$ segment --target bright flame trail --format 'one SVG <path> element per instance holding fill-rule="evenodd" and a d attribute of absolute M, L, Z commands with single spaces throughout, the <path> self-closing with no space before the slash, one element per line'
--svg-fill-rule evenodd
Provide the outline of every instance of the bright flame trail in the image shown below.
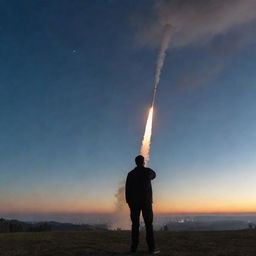
<path fill-rule="evenodd" d="M 150 147 L 151 141 L 152 130 L 153 112 L 153 106 L 150 107 L 152 108 L 150 108 L 147 121 L 144 135 L 142 143 L 141 150 L 140 154 L 144 156 L 145 160 L 145 165 L 147 165 L 147 163 L 149 160 Z"/>
<path fill-rule="evenodd" d="M 152 130 L 153 114 L 156 95 L 157 89 L 160 79 L 162 69 L 166 55 L 166 52 L 168 48 L 171 37 L 171 31 L 172 27 L 170 24 L 166 24 L 164 28 L 163 38 L 162 41 L 157 60 L 156 67 L 154 83 L 153 95 L 151 107 L 149 111 L 148 117 L 147 121 L 144 135 L 142 143 L 141 150 L 140 154 L 144 156 L 145 160 L 145 164 L 146 166 L 148 162 L 150 157 L 150 150 L 151 140 Z"/>

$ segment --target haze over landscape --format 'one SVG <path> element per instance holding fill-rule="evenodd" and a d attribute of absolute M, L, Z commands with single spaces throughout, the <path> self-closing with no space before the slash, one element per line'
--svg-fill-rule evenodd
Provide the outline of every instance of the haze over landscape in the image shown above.
<path fill-rule="evenodd" d="M 125 1 L 112 0 L 76 1 L 4 1 L 0 3 L 1 66 L 0 87 L 0 119 L 0 217 L 27 220 L 50 220 L 80 222 L 101 222 L 106 220 L 108 215 L 115 212 L 115 195 L 120 183 L 134 166 L 134 157 L 139 153 L 151 98 L 157 54 L 160 46 L 163 25 L 172 24 L 174 28 L 162 73 L 154 110 L 153 132 L 149 166 L 157 172 L 157 179 L 153 182 L 154 194 L 154 209 L 156 214 L 193 215 L 225 214 L 252 215 L 256 212 L 255 196 L 256 192 L 256 126 L 255 111 L 256 79 L 255 74 L 256 52 L 256 4 L 253 0 L 211 1 L 206 5 L 201 1 Z"/>

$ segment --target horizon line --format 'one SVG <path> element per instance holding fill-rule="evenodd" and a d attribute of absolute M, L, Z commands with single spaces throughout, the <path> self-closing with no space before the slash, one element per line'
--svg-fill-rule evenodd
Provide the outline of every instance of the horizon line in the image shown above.
<path fill-rule="evenodd" d="M 53 214 L 68 215 L 76 215 L 80 214 L 91 215 L 107 215 L 120 214 L 123 212 L 114 211 L 110 211 L 100 212 L 96 211 L 80 212 L 64 211 L 66 212 L 54 211 L 48 211 L 50 212 L 42 211 L 29 211 L 27 212 L 0 212 L 0 216 L 3 215 L 31 215 L 29 214 L 38 215 L 49 215 Z M 256 214 L 256 211 L 179 211 L 167 212 L 155 211 L 155 214 L 158 215 L 207 215 L 224 215 L 233 214 L 237 215 L 252 214 Z"/>

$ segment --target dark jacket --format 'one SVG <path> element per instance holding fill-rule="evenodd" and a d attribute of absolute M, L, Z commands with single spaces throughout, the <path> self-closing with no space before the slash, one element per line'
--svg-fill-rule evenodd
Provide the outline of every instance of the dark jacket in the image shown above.
<path fill-rule="evenodd" d="M 129 205 L 130 206 L 141 206 L 145 205 L 152 204 L 152 191 L 151 180 L 155 178 L 156 174 L 152 169 L 141 166 L 142 167 L 137 167 L 130 172 L 128 173 L 126 181 L 125 191 L 126 201 Z"/>

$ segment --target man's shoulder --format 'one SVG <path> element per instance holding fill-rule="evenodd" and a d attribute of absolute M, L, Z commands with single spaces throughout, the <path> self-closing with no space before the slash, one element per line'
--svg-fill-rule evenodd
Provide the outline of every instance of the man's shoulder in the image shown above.
<path fill-rule="evenodd" d="M 136 167 L 127 174 L 133 174 L 138 172 L 139 171 L 153 171 L 151 168 L 147 167 Z"/>
<path fill-rule="evenodd" d="M 128 171 L 128 176 L 131 176 L 135 174 L 135 169 L 131 170 L 129 173 Z"/>
<path fill-rule="evenodd" d="M 151 168 L 147 167 L 136 167 L 128 173 L 128 176 L 132 176 L 142 172 L 143 173 L 148 172 L 152 173 L 150 172 L 154 172 Z"/>

